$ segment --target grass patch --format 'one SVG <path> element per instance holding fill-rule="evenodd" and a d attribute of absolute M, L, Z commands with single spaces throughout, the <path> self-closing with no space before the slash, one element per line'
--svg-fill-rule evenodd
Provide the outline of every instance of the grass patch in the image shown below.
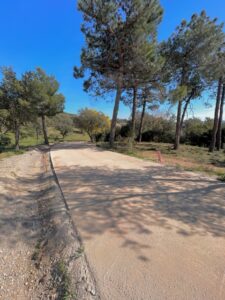
<path fill-rule="evenodd" d="M 72 300 L 76 299 L 76 295 L 75 294 L 72 290 L 71 285 L 71 281 L 69 276 L 68 273 L 67 267 L 64 261 L 60 260 L 56 265 L 56 272 L 59 278 L 58 282 L 57 286 L 58 284 L 59 299 L 62 300 Z"/>
<path fill-rule="evenodd" d="M 25 150 L 21 150 L 23 149 L 17 151 L 13 149 L 7 148 L 9 149 L 0 150 L 0 160 L 16 155 L 19 155 L 25 153 Z"/>
<path fill-rule="evenodd" d="M 44 144 L 44 140 L 42 135 L 41 134 L 37 140 L 37 138 L 34 134 L 28 136 L 23 133 L 20 140 L 20 150 L 16 151 L 14 148 L 14 144 L 15 142 L 13 133 L 10 132 L 6 134 L 11 140 L 11 144 L 3 149 L 0 148 L 0 160 L 11 156 L 16 155 L 22 154 L 29 150 L 30 150 L 31 147 L 39 146 Z M 72 133 L 69 134 L 63 139 L 59 132 L 55 129 L 50 127 L 49 129 L 48 127 L 49 141 L 50 143 L 63 142 L 69 142 L 82 141 L 86 142 L 90 140 L 87 134 L 79 132 L 76 128 Z"/>
<path fill-rule="evenodd" d="M 80 246 L 76 252 L 74 256 L 75 260 L 76 259 L 82 256 L 84 252 L 84 246 Z"/>
<path fill-rule="evenodd" d="M 34 251 L 31 258 L 33 261 L 37 262 L 40 256 L 41 246 L 41 240 L 37 240 L 39 241 L 36 243 Z"/>
<path fill-rule="evenodd" d="M 209 153 L 207 148 L 200 147 L 187 145 L 181 145 L 178 151 L 173 150 L 173 145 L 164 143 L 145 143 L 135 144 L 132 152 L 130 149 L 129 144 L 124 143 L 120 142 L 121 143 L 116 143 L 114 149 L 110 149 L 109 145 L 106 143 L 102 143 L 97 146 L 99 146 L 110 150 L 129 155 L 135 157 L 153 161 L 158 163 L 158 158 L 157 151 L 161 152 L 163 162 L 165 165 L 174 166 L 184 170 L 204 173 L 210 175 L 222 176 L 225 172 L 225 154 L 224 150 L 218 151 L 213 152 L 215 153 Z"/>
<path fill-rule="evenodd" d="M 218 176 L 218 180 L 223 181 L 221 182 L 225 182 L 225 174 L 221 175 L 219 178 Z"/>

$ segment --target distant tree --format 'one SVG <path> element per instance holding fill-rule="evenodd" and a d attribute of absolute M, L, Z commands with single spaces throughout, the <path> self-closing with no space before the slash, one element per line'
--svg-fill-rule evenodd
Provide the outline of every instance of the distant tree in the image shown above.
<path fill-rule="evenodd" d="M 0 84 L 0 109 L 4 109 L 7 113 L 7 127 L 13 131 L 15 136 L 15 149 L 19 151 L 20 132 L 21 126 L 32 119 L 31 104 L 29 100 L 26 95 L 23 84 L 23 79 L 17 79 L 16 73 L 11 68 L 4 67 L 2 70 L 3 78 Z"/>
<path fill-rule="evenodd" d="M 142 135 L 144 124 L 146 108 L 152 111 L 157 110 L 159 106 L 164 100 L 166 96 L 165 95 L 165 90 L 164 85 L 161 81 L 159 76 L 159 80 L 157 80 L 148 85 L 147 85 L 141 89 L 141 98 L 140 105 L 142 109 L 138 133 L 138 141 L 141 142 L 142 140 Z"/>
<path fill-rule="evenodd" d="M 64 114 L 59 114 L 54 117 L 54 127 L 59 131 L 63 138 L 64 139 L 66 135 L 73 131 L 73 122 L 72 118 L 68 115 Z"/>
<path fill-rule="evenodd" d="M 0 132 L 1 134 L 5 134 L 9 129 L 10 128 L 9 123 L 9 114 L 7 110 L 5 109 L 0 109 Z"/>
<path fill-rule="evenodd" d="M 173 117 L 168 118 L 159 116 L 155 116 L 148 113 L 146 113 L 145 116 L 145 120 L 143 128 L 142 139 L 144 141 L 150 141 L 161 142 L 170 143 L 173 139 L 174 134 L 175 130 L 175 121 Z M 138 115 L 137 122 L 137 124 L 139 124 L 141 116 L 142 115 Z"/>
<path fill-rule="evenodd" d="M 185 114 L 192 99 L 200 97 L 202 93 L 213 81 L 209 82 L 208 69 L 213 62 L 224 40 L 223 24 L 217 25 L 217 19 L 212 20 L 205 15 L 207 14 L 203 11 L 200 15 L 194 14 L 189 22 L 183 21 L 179 27 L 178 25 L 176 32 L 171 36 L 167 42 L 162 44 L 162 53 L 166 59 L 167 64 L 167 68 L 170 72 L 171 78 L 170 86 L 174 87 L 171 96 L 171 100 L 178 103 L 175 141 L 174 148 L 178 150 L 180 142 L 181 130 Z"/>
<path fill-rule="evenodd" d="M 208 147 L 211 139 L 212 131 L 213 119 L 206 118 L 204 121 L 198 118 L 191 118 L 186 120 L 185 121 L 183 127 L 183 136 L 182 138 L 184 143 L 193 145 L 195 146 Z"/>
<path fill-rule="evenodd" d="M 46 116 L 49 117 L 55 116 L 57 114 L 63 112 L 65 99 L 61 93 L 58 93 L 59 85 L 57 81 L 54 76 L 50 76 L 45 73 L 45 71 L 38 67 L 35 72 L 31 72 L 26 76 L 25 81 L 25 86 L 28 94 L 32 102 L 33 111 L 37 116 L 41 118 L 44 138 L 45 144 L 49 144 L 47 131 L 46 120 Z"/>
<path fill-rule="evenodd" d="M 37 118 L 32 121 L 32 125 L 35 131 L 37 143 L 39 141 L 39 137 L 42 133 L 42 126 L 40 118 Z"/>
<path fill-rule="evenodd" d="M 80 110 L 78 115 L 75 118 L 75 125 L 83 131 L 84 131 L 89 135 L 91 142 L 95 142 L 96 140 L 96 136 L 99 134 L 105 134 L 109 131 L 110 125 L 110 119 L 102 113 L 91 109 L 86 108 L 81 110 Z"/>
<path fill-rule="evenodd" d="M 127 79 L 132 73 L 134 76 L 134 65 L 137 66 L 139 57 L 145 50 L 149 51 L 149 48 L 144 46 L 155 34 L 157 26 L 161 19 L 162 13 L 162 9 L 158 0 L 142 0 L 132 1 L 134 0 L 122 1 L 115 0 L 105 1 L 89 0 L 85 1 L 79 0 L 78 7 L 83 14 L 84 22 L 82 25 L 82 32 L 85 34 L 86 44 L 82 51 L 81 60 L 82 65 L 81 69 L 75 68 L 75 77 L 80 77 L 85 69 L 89 69 L 90 76 L 84 84 L 86 91 L 94 86 L 98 96 L 101 92 L 116 90 L 116 94 L 112 119 L 111 123 L 110 144 L 113 145 L 116 129 L 117 118 L 122 92 L 127 86 Z"/>

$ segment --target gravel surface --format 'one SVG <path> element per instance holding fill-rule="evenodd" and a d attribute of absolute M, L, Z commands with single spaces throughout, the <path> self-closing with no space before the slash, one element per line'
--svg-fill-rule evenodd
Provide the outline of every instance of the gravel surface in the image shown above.
<path fill-rule="evenodd" d="M 39 299 L 36 292 L 37 282 L 37 271 L 31 259 L 35 246 L 40 235 L 40 224 L 38 214 L 37 199 L 36 194 L 39 188 L 39 183 L 38 179 L 41 171 L 41 154 L 37 151 L 33 151 L 22 155 L 16 156 L 0 161 L 1 176 L 0 194 L 1 198 L 0 207 L 0 299 L 5 300 L 14 300 Z"/>

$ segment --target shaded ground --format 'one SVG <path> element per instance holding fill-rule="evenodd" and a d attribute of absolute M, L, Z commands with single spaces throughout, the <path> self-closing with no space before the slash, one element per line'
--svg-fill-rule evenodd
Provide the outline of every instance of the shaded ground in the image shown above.
<path fill-rule="evenodd" d="M 62 188 L 70 209 L 74 221 L 83 239 L 88 259 L 96 276 L 103 299 L 137 300 L 142 299 L 221 299 L 225 299 L 225 277 L 224 273 L 225 265 L 225 185 L 215 180 L 192 173 L 177 171 L 172 168 L 159 165 L 108 151 L 104 151 L 83 143 L 69 143 L 55 146 L 52 151 L 53 162 Z"/>
<path fill-rule="evenodd" d="M 37 299 L 35 290 L 36 286 L 36 269 L 31 261 L 31 257 L 40 234 L 40 224 L 38 214 L 37 199 L 36 195 L 39 190 L 39 177 L 41 169 L 41 154 L 37 151 L 33 151 L 23 155 L 10 158 L 0 162 L 1 173 L 0 178 L 0 233 L 0 299 L 4 300 L 13 299 L 21 300 L 28 299 Z"/>
<path fill-rule="evenodd" d="M 0 161 L 1 172 L 0 181 L 0 293 L 0 300 L 60 300 L 64 299 L 95 300 L 99 299 L 98 293 L 94 279 L 91 273 L 76 229 L 68 212 L 64 198 L 52 169 L 47 146 L 22 154 Z"/>

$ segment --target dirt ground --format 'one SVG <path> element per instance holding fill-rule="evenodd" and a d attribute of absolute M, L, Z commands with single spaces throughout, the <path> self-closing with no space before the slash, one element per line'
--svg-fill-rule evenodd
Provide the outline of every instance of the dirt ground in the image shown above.
<path fill-rule="evenodd" d="M 189 172 L 182 172 L 174 169 L 120 154 L 101 150 L 85 143 L 65 143 L 53 147 L 51 154 L 56 172 L 73 219 L 83 240 L 88 260 L 96 278 L 103 300 L 123 300 L 172 299 L 221 300 L 225 298 L 225 185 L 213 179 Z"/>
<path fill-rule="evenodd" d="M 41 170 L 41 154 L 37 151 L 33 151 L 20 156 L 16 156 L 0 161 L 1 174 L 0 177 L 0 240 L 0 299 L 5 300 L 14 300 L 37 299 L 35 290 L 36 286 L 36 269 L 31 261 L 31 257 L 40 234 L 40 224 L 38 215 L 37 198 L 37 194 L 39 190 L 39 177 Z"/>
<path fill-rule="evenodd" d="M 64 299 L 95 300 L 99 299 L 94 279 L 87 264 L 86 258 L 83 252 L 79 237 L 69 214 L 61 191 L 51 166 L 47 147 L 36 149 L 25 154 L 12 157 L 0 161 L 1 174 L 0 181 L 0 300 L 60 300 Z"/>

